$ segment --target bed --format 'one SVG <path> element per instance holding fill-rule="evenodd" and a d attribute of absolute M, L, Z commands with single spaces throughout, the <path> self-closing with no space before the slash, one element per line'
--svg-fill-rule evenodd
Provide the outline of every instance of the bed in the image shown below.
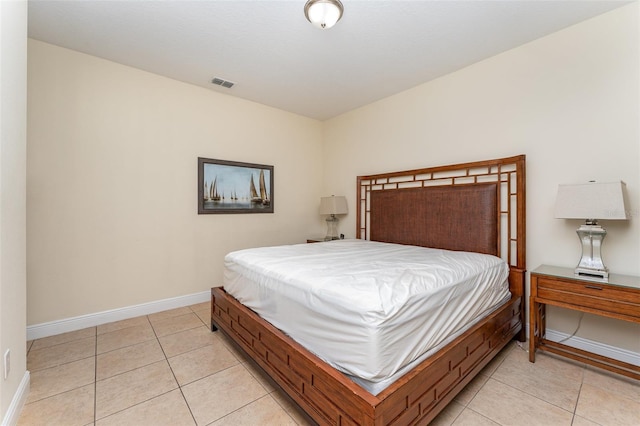
<path fill-rule="evenodd" d="M 357 177 L 357 198 L 356 237 L 381 245 L 392 244 L 467 253 L 478 253 L 501 258 L 507 266 L 508 296 L 500 299 L 486 314 L 450 339 L 446 339 L 426 357 L 416 359 L 388 383 L 373 390 L 320 357 L 312 343 L 303 345 L 227 293 L 223 287 L 212 287 L 212 330 L 220 329 L 236 343 L 281 386 L 283 390 L 319 424 L 362 425 L 400 425 L 427 424 L 456 396 L 513 337 L 524 342 L 525 228 L 525 156 L 508 158 Z M 338 243 L 320 243 L 338 248 Z"/>

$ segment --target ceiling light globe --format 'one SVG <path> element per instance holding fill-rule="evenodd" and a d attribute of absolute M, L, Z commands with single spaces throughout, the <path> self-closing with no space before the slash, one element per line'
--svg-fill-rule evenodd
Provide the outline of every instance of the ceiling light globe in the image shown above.
<path fill-rule="evenodd" d="M 316 27 L 322 29 L 328 29 L 335 25 L 341 17 L 343 13 L 343 4 L 338 0 L 309 0 L 305 5 L 304 11 L 307 19 Z"/>

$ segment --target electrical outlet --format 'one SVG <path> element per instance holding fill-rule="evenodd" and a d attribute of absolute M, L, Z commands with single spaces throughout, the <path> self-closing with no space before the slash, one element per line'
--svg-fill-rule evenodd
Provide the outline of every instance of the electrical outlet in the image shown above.
<path fill-rule="evenodd" d="M 4 379 L 6 380 L 8 378 L 10 370 L 10 349 L 7 349 L 4 354 Z"/>

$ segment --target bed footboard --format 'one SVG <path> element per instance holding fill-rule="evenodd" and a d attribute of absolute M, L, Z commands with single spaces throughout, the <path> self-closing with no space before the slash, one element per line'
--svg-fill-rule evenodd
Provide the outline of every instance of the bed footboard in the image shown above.
<path fill-rule="evenodd" d="M 521 297 L 515 297 L 492 314 L 415 368 L 375 397 L 234 299 L 219 286 L 212 289 L 212 330 L 219 328 L 234 341 L 272 377 L 292 399 L 296 401 L 315 421 L 322 425 L 405 425 L 426 424 L 438 414 L 522 328 L 521 315 Z"/>

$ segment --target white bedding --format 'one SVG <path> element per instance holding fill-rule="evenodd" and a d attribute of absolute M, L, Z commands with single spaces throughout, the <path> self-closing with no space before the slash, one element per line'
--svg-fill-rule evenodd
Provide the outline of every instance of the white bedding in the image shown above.
<path fill-rule="evenodd" d="M 348 375 L 372 393 L 377 394 L 417 362 L 449 341 L 510 298 L 507 280 L 509 268 L 504 261 L 494 256 L 357 240 L 339 240 L 330 242 L 249 249 L 229 253 L 225 258 L 224 287 L 228 293 L 334 367 Z"/>

